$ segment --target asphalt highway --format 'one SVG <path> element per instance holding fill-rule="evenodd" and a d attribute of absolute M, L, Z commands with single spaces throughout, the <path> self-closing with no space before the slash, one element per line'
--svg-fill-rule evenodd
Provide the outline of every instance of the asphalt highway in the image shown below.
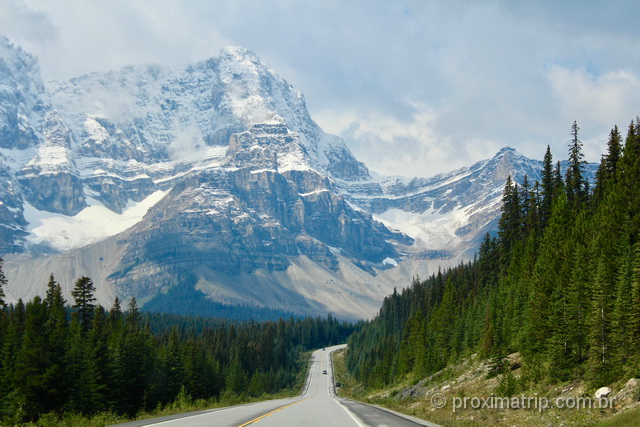
<path fill-rule="evenodd" d="M 318 350 L 313 353 L 308 379 L 303 393 L 299 397 L 266 401 L 172 416 L 132 422 L 118 425 L 122 427 L 157 426 L 168 427 L 199 427 L 224 426 L 245 427 L 249 426 L 264 427 L 308 426 L 333 427 L 398 426 L 398 427 L 423 425 L 432 426 L 436 425 L 416 420 L 412 420 L 373 406 L 337 397 L 335 393 L 330 353 L 346 346 L 342 345 Z"/>

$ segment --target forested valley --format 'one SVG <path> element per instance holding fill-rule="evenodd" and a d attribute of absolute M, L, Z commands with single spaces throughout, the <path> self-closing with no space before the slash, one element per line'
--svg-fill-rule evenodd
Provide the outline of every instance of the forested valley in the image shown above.
<path fill-rule="evenodd" d="M 473 353 L 491 362 L 492 372 L 504 378 L 504 393 L 511 396 L 541 381 L 556 383 L 577 378 L 597 387 L 640 373 L 640 186 L 640 119 L 631 122 L 624 140 L 617 127 L 612 128 L 594 183 L 587 182 L 578 125 L 572 124 L 566 171 L 562 171 L 547 146 L 541 182 L 505 183 L 497 235 L 486 235 L 475 259 L 422 280 L 416 277 L 409 287 L 386 298 L 378 315 L 366 324 L 341 323 L 333 317 L 280 319 L 257 322 L 141 312 L 134 298 L 124 308 L 117 298 L 110 310 L 95 304 L 93 283 L 88 276 L 76 280 L 72 301 L 66 301 L 55 278 L 51 275 L 45 295 L 7 306 L 2 289 L 10 286 L 0 268 L 0 419 L 5 425 L 33 421 L 46 414 L 80 414 L 88 416 L 105 412 L 131 417 L 181 399 L 204 399 L 229 402 L 295 388 L 307 363 L 302 352 L 347 341 L 346 364 L 350 373 L 366 388 L 379 388 L 410 378 L 424 378 Z M 517 352 L 522 355 L 524 374 L 517 379 L 509 376 L 505 356 Z"/>
<path fill-rule="evenodd" d="M 106 412 L 127 417 L 166 406 L 179 399 L 186 400 L 205 399 L 209 402 L 234 402 L 291 389 L 298 394 L 308 360 L 301 355 L 305 351 L 344 342 L 356 325 L 338 321 L 330 315 L 325 318 L 293 318 L 262 322 L 240 321 L 141 312 L 133 298 L 125 309 L 117 298 L 109 311 L 95 303 L 93 282 L 87 277 L 78 278 L 72 293 L 75 301 L 70 305 L 63 297 L 60 284 L 51 275 L 45 297 L 36 296 L 30 301 L 7 305 L 3 302 L 4 292 L 0 293 L 2 308 L 0 312 L 0 420 L 3 425 L 33 421 L 45 414 L 56 419 L 70 413 L 88 416 Z M 0 261 L 0 288 L 8 286 Z"/>
<path fill-rule="evenodd" d="M 477 354 L 489 361 L 492 374 L 501 376 L 502 393 L 510 397 L 539 382 L 556 383 L 578 378 L 593 387 L 600 387 L 621 379 L 640 376 L 640 170 L 640 119 L 631 123 L 624 141 L 617 127 L 612 130 L 594 182 L 589 184 L 584 176 L 584 158 L 577 123 L 572 125 L 567 169 L 563 174 L 547 148 L 541 182 L 516 184 L 509 178 L 504 188 L 502 213 L 497 236 L 486 236 L 475 259 L 422 280 L 415 277 L 411 286 L 386 298 L 377 317 L 350 336 L 346 358 L 348 371 L 366 388 L 380 388 L 408 378 L 424 378 L 467 356 Z M 519 351 L 523 361 L 523 375 L 515 379 L 505 367 L 505 356 Z"/>

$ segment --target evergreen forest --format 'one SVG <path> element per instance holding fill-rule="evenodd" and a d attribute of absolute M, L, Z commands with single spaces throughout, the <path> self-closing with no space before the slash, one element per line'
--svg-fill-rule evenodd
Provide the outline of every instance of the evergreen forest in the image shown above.
<path fill-rule="evenodd" d="M 25 303 L 20 299 L 15 305 L 5 305 L 3 288 L 8 285 L 0 262 L 0 421 L 4 425 L 34 421 L 46 413 L 58 417 L 68 414 L 80 414 L 87 417 L 104 412 L 131 417 L 141 412 L 163 407 L 178 399 L 201 399 L 230 402 L 293 389 L 302 382 L 307 361 L 302 352 L 344 342 L 354 329 L 355 325 L 338 321 L 330 315 L 325 318 L 292 318 L 261 322 L 228 320 L 141 312 L 133 298 L 124 309 L 117 297 L 109 310 L 95 303 L 95 288 L 90 278 L 82 277 L 77 280 L 72 293 L 74 301 L 70 304 L 63 297 L 60 284 L 51 275 L 45 297 L 37 296 Z"/>
<path fill-rule="evenodd" d="M 543 382 L 556 383 L 579 378 L 592 387 L 602 387 L 618 380 L 640 375 L 640 184 L 640 119 L 631 122 L 624 139 L 616 126 L 611 130 L 593 183 L 587 182 L 582 144 L 577 123 L 572 124 L 568 148 L 568 167 L 561 173 L 559 161 L 555 163 L 547 146 L 540 183 L 526 180 L 519 185 L 509 178 L 504 186 L 502 211 L 496 236 L 486 235 L 474 260 L 437 273 L 424 280 L 414 278 L 411 286 L 386 298 L 378 315 L 349 338 L 346 361 L 349 372 L 366 387 L 379 388 L 410 378 L 423 378 L 475 353 L 488 360 L 494 374 L 504 373 L 505 356 L 520 351 L 525 374 L 516 381 L 512 379 L 507 395 L 517 394 L 529 385 Z"/>

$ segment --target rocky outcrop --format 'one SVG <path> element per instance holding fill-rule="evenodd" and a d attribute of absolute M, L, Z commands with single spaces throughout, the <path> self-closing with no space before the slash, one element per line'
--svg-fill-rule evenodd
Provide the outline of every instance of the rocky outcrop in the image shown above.
<path fill-rule="evenodd" d="M 9 169 L 0 162 L 0 254 L 14 253 L 22 251 L 24 246 L 25 238 L 28 234 L 26 231 L 27 224 L 23 215 L 23 199 L 15 185 Z"/>
<path fill-rule="evenodd" d="M 34 57 L 25 52 L 21 48 L 10 43 L 8 39 L 0 36 L 0 148 L 5 148 L 23 150 L 38 144 L 39 135 L 42 131 L 44 114 L 48 106 L 43 84 L 37 61 Z"/>
<path fill-rule="evenodd" d="M 121 293 L 131 293 L 143 299 L 161 290 L 176 285 L 189 276 L 197 282 L 197 271 L 205 269 L 231 275 L 258 271 L 285 271 L 290 265 L 289 258 L 303 255 L 329 269 L 338 267 L 338 253 L 363 263 L 377 266 L 385 257 L 400 257 L 392 242 L 410 243 L 409 239 L 398 233 L 393 233 L 372 219 L 370 215 L 350 207 L 341 196 L 333 194 L 325 188 L 317 188 L 309 193 L 299 193 L 298 181 L 307 189 L 310 182 L 323 183 L 321 177 L 302 177 L 300 173 L 292 174 L 297 178 L 296 182 L 272 170 L 256 170 L 244 169 L 208 171 L 193 174 L 179 184 L 159 203 L 150 210 L 143 221 L 127 233 L 128 250 L 117 271 L 111 277 Z M 309 170 L 303 174 L 318 175 Z"/>
<path fill-rule="evenodd" d="M 84 194 L 81 180 L 76 176 L 66 172 L 62 172 L 54 174 L 40 174 L 32 170 L 26 173 L 20 181 L 27 199 L 36 209 L 69 215 L 75 214 L 87 206 L 84 198 Z"/>

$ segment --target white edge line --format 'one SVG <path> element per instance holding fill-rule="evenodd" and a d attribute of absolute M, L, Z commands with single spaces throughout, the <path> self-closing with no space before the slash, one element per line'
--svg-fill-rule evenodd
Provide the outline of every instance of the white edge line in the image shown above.
<path fill-rule="evenodd" d="M 305 385 L 302 392 L 299 396 L 300 397 L 304 397 L 307 393 L 309 389 L 311 378 L 316 361 L 316 352 L 313 352 L 312 354 L 309 362 L 308 373 L 306 380 Z"/>
<path fill-rule="evenodd" d="M 388 413 L 420 425 L 426 426 L 441 427 L 440 425 L 415 417 L 395 411 L 385 407 L 379 405 L 367 404 L 363 402 L 360 402 Z M 333 374 L 333 364 L 332 353 L 340 349 L 336 349 L 331 351 L 329 355 L 331 363 L 331 370 L 332 382 L 330 391 L 330 395 L 354 420 L 360 427 L 365 427 L 362 423 L 358 421 L 357 416 L 354 414 L 344 405 L 337 399 L 337 394 L 335 391 L 335 384 Z"/>
<path fill-rule="evenodd" d="M 335 391 L 335 382 L 333 362 L 332 353 L 339 349 L 335 349 L 330 352 L 328 356 L 331 364 L 331 385 L 329 393 L 331 397 L 339 406 L 343 408 L 359 427 L 365 427 L 356 416 L 344 405 L 337 399 L 337 395 Z"/>
<path fill-rule="evenodd" d="M 233 405 L 226 408 L 214 409 L 207 412 L 186 417 L 177 418 L 169 420 L 154 423 L 146 424 L 142 425 L 141 427 L 160 425 L 174 422 L 179 420 L 183 420 L 189 418 L 193 418 L 197 417 L 211 414 L 213 412 L 221 412 L 232 409 L 237 408 L 245 405 Z M 309 369 L 305 386 L 302 393 L 298 397 L 303 397 L 307 394 L 310 384 L 313 367 L 311 363 L 310 363 Z M 265 402 L 269 402 L 268 401 L 260 401 L 248 405 L 252 405 L 259 404 Z M 315 361 L 315 351 L 312 355 L 311 360 Z M 365 426 L 359 425 L 363 427 Z"/>
<path fill-rule="evenodd" d="M 213 411 L 195 415 L 190 416 L 186 417 L 182 417 L 164 421 L 159 422 L 155 423 L 145 424 L 140 427 L 142 427 L 160 425 L 175 422 L 186 419 L 193 418 L 206 415 L 210 415 L 213 412 L 221 412 L 227 409 L 223 409 L 219 411 Z"/>
<path fill-rule="evenodd" d="M 365 427 L 348 408 L 340 403 L 335 397 L 331 397 L 339 404 L 340 407 L 344 409 L 347 413 L 354 421 L 359 427 Z"/>

